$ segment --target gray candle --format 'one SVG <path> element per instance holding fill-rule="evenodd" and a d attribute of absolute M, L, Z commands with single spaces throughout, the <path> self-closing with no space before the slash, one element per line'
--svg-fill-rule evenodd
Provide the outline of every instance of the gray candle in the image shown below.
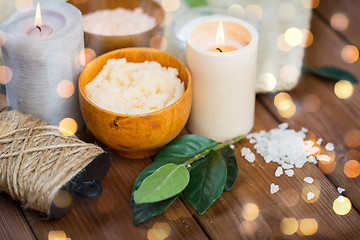
<path fill-rule="evenodd" d="M 73 6 L 67 3 L 56 1 L 43 1 L 37 9 L 35 5 L 29 6 L 25 6 L 24 10 L 16 12 L 0 26 L 0 29 L 5 32 L 5 42 L 2 47 L 4 64 L 10 68 L 12 72 L 12 78 L 10 82 L 6 84 L 7 97 L 11 106 L 16 109 L 23 112 L 32 114 L 40 118 L 53 124 L 59 124 L 60 121 L 66 118 L 74 119 L 78 125 L 82 125 L 82 120 L 78 104 L 77 87 L 78 77 L 82 69 L 82 65 L 79 61 L 79 55 L 84 47 L 82 20 L 81 12 Z"/>

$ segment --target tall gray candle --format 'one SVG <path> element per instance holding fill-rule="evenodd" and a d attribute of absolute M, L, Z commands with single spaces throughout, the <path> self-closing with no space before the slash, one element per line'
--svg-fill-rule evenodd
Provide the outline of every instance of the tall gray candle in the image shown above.
<path fill-rule="evenodd" d="M 70 118 L 75 120 L 78 125 L 83 125 L 78 103 L 77 86 L 78 77 L 82 69 L 82 65 L 79 61 L 79 55 L 84 47 L 84 42 L 81 12 L 76 8 L 70 4 L 58 1 L 45 1 L 40 4 L 27 6 L 13 14 L 10 18 L 3 23 L 0 28 L 5 34 L 5 42 L 2 48 L 3 53 L 4 65 L 8 66 L 12 72 L 12 79 L 6 85 L 7 96 L 9 101 L 10 106 L 23 112 L 29 113 L 53 124 L 59 124 L 61 120 Z"/>

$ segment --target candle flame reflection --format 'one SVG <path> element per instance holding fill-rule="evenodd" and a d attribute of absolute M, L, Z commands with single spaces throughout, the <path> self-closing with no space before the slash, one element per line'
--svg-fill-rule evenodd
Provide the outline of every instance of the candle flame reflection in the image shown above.
<path fill-rule="evenodd" d="M 219 25 L 217 31 L 216 42 L 216 46 L 217 48 L 224 47 L 225 45 L 224 29 L 223 26 L 222 22 L 220 19 Z"/>
<path fill-rule="evenodd" d="M 34 26 L 36 27 L 40 27 L 41 29 L 42 23 L 41 16 L 40 3 L 38 2 L 37 4 L 35 17 Z"/>

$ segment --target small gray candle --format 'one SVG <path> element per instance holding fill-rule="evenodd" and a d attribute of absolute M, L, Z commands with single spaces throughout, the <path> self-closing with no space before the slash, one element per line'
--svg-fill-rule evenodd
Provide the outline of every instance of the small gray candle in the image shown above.
<path fill-rule="evenodd" d="M 20 11 L 15 12 L 12 16 L 1 25 L 0 28 L 5 34 L 5 42 L 2 47 L 4 64 L 10 68 L 12 72 L 12 78 L 10 82 L 5 85 L 10 106 L 23 112 L 29 113 L 53 124 L 58 125 L 60 121 L 66 118 L 72 118 L 81 126 L 83 122 L 81 116 L 78 103 L 77 86 L 78 77 L 82 69 L 82 65 L 79 61 L 79 55 L 84 48 L 84 42 L 81 12 L 76 8 L 70 4 L 58 1 L 44 1 L 36 8 L 35 4 L 30 6 L 26 6 Z"/>

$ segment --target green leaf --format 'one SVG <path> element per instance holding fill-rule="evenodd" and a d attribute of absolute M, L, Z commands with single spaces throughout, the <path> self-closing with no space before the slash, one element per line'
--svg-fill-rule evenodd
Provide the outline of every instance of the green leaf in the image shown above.
<path fill-rule="evenodd" d="M 190 7 L 195 7 L 208 5 L 208 4 L 207 0 L 185 0 L 186 4 Z"/>
<path fill-rule="evenodd" d="M 305 65 L 302 67 L 302 71 L 305 72 L 313 74 L 319 76 L 335 80 L 346 80 L 354 84 L 355 84 L 359 81 L 355 78 L 355 76 L 348 72 L 342 69 L 336 67 L 330 66 L 328 66 L 320 68 L 311 67 L 307 65 Z"/>
<path fill-rule="evenodd" d="M 224 189 L 225 191 L 229 191 L 232 187 L 235 182 L 238 175 L 238 166 L 237 164 L 235 151 L 228 146 L 222 150 L 221 155 L 225 162 L 227 170 L 227 174 L 226 181 Z"/>
<path fill-rule="evenodd" d="M 199 154 L 208 149 L 216 146 L 217 142 L 211 139 L 204 137 L 200 135 L 192 134 L 188 134 L 190 135 L 185 135 L 174 140 L 162 149 L 162 150 L 156 157 L 154 162 L 148 166 L 139 174 L 134 183 L 130 202 L 130 206 L 134 206 L 133 196 L 134 192 L 139 188 L 143 180 L 154 172 L 160 167 L 168 163 L 181 164 L 198 154 Z"/>
<path fill-rule="evenodd" d="M 134 200 L 136 204 L 148 203 L 152 203 L 161 201 L 170 198 L 184 190 L 189 182 L 190 175 L 188 169 L 183 165 L 177 165 L 170 163 L 160 167 L 152 174 L 146 178 L 144 180 L 140 186 L 139 189 L 134 192 Z"/>
<path fill-rule="evenodd" d="M 165 200 L 158 202 L 154 203 L 134 204 L 133 209 L 133 224 L 136 225 L 145 221 L 149 219 L 154 216 L 158 215 L 165 211 L 179 196 L 181 194 L 177 194 L 177 195 Z"/>
<path fill-rule="evenodd" d="M 184 195 L 187 200 L 195 209 L 201 216 L 212 204 L 221 194 L 224 188 L 226 179 L 226 166 L 224 161 L 220 154 L 212 150 L 209 155 L 198 161 L 194 163 L 190 172 L 190 181 L 188 185 L 184 191 Z"/>

